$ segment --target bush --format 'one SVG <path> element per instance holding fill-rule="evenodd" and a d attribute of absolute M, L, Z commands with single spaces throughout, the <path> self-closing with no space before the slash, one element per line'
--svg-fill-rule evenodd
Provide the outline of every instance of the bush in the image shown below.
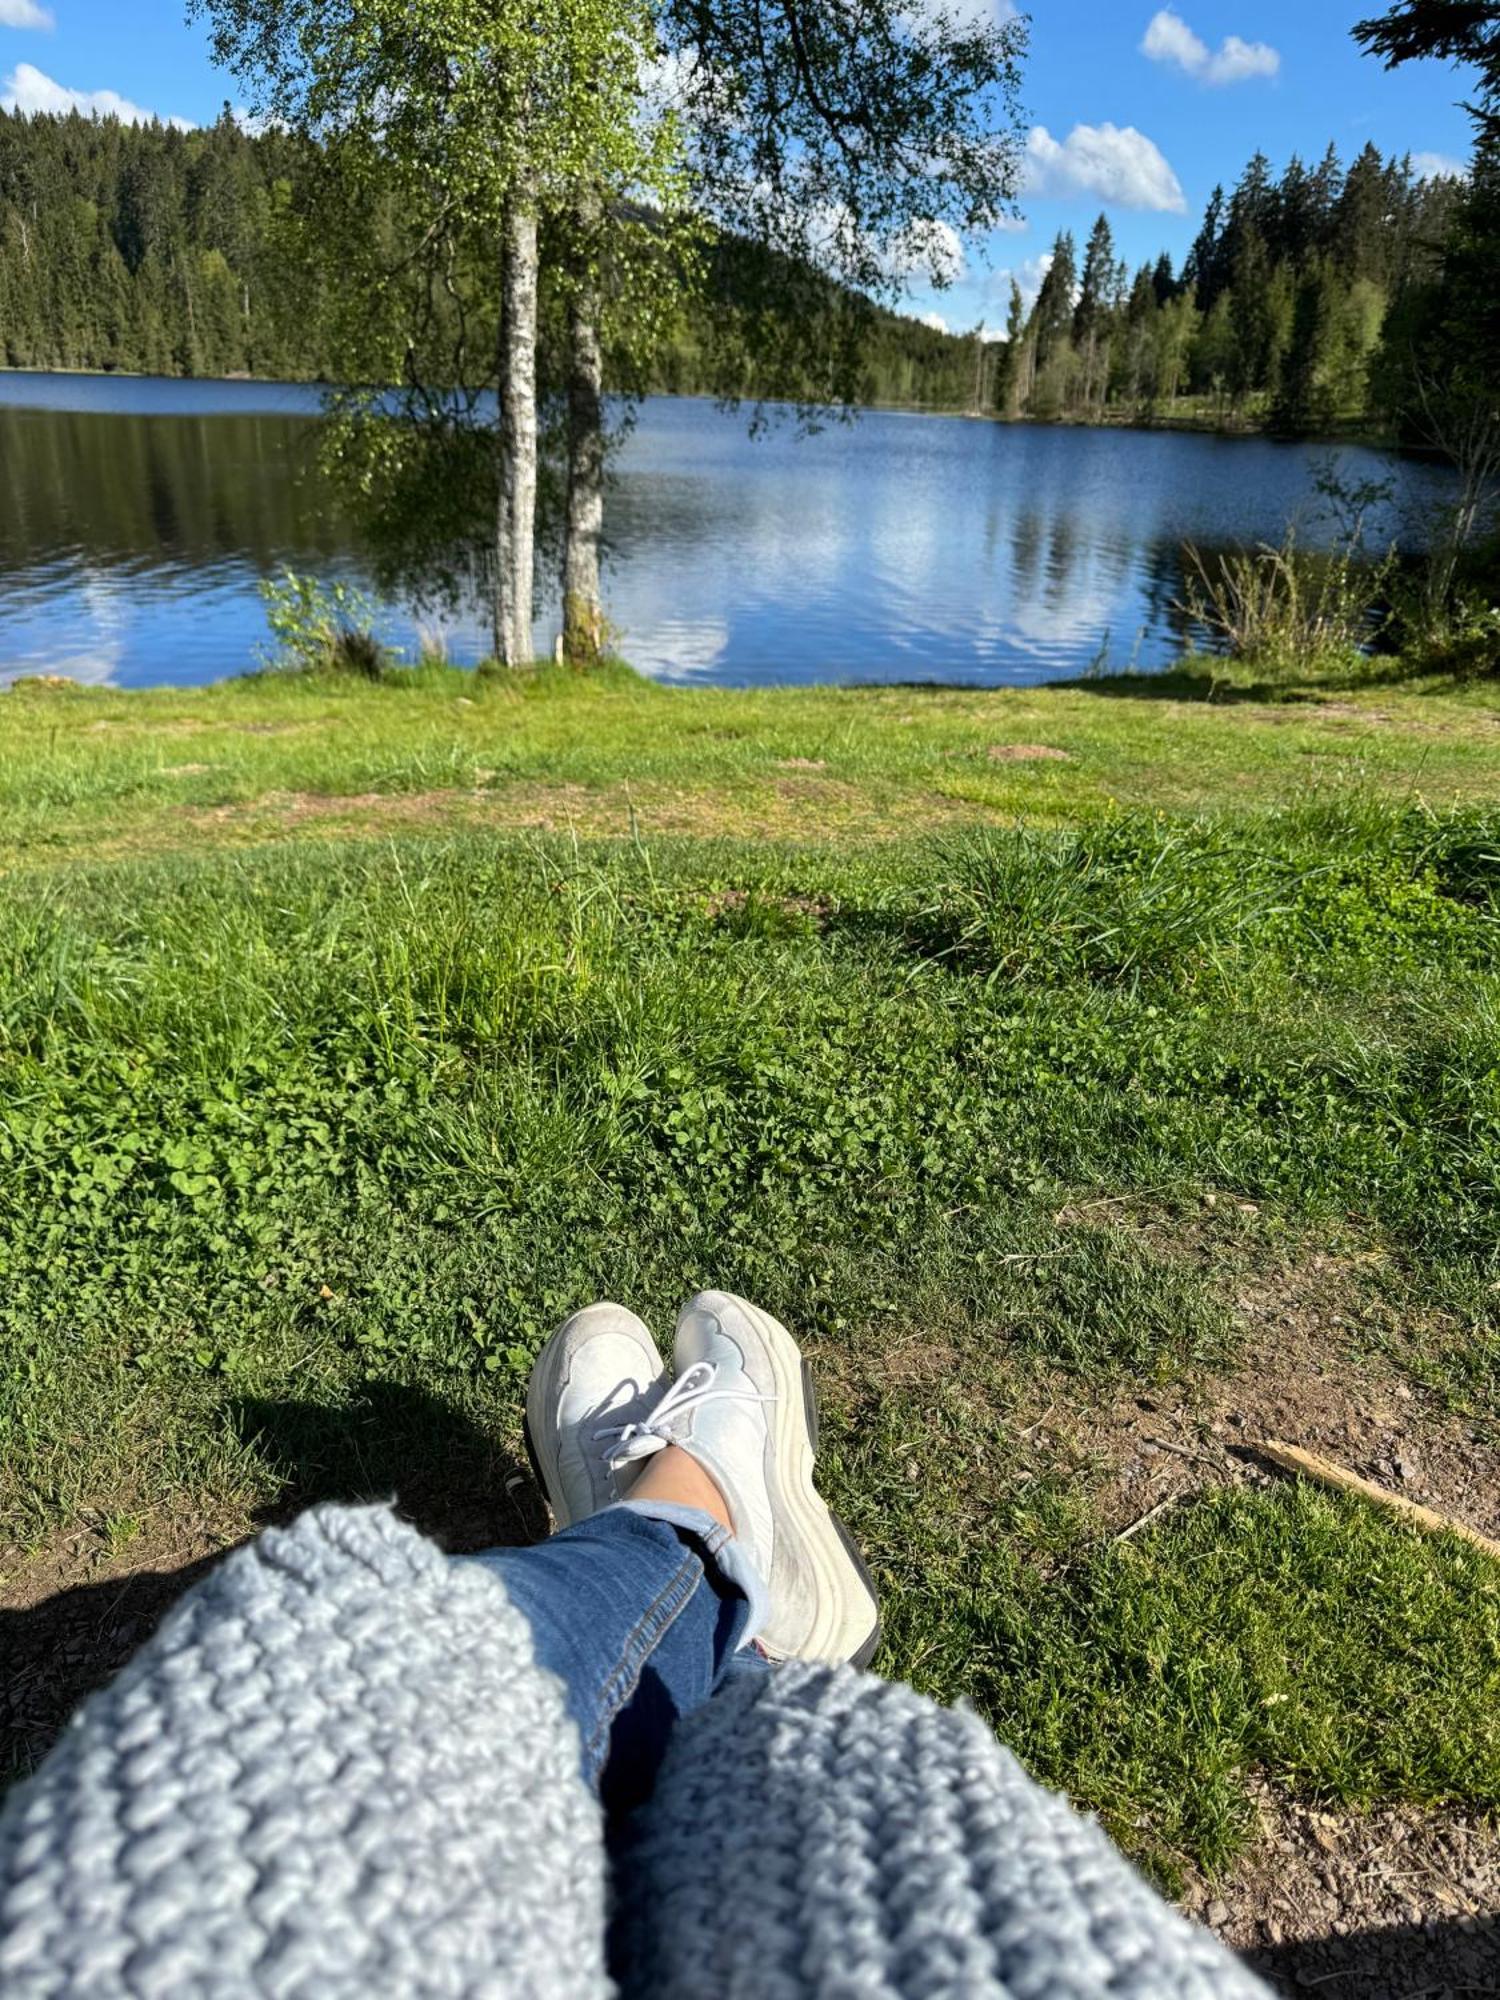
<path fill-rule="evenodd" d="M 1462 678 L 1475 678 L 1500 673 L 1500 605 L 1475 591 L 1459 591 L 1449 602 L 1433 604 L 1420 588 L 1404 600 L 1398 598 L 1396 613 L 1404 660 L 1416 672 L 1449 674 Z"/>
<path fill-rule="evenodd" d="M 370 628 L 376 607 L 362 592 L 340 581 L 331 585 L 284 568 L 278 578 L 265 580 L 259 587 L 276 648 L 263 657 L 273 671 L 309 672 L 332 671 L 351 673 L 373 680 L 380 679 L 386 664 L 386 652 Z"/>
<path fill-rule="evenodd" d="M 1379 631 L 1379 607 L 1387 584 L 1391 559 L 1370 565 L 1349 549 L 1328 555 L 1299 549 L 1294 529 L 1289 529 L 1281 545 L 1209 556 L 1190 543 L 1184 547 L 1185 597 L 1180 609 L 1222 643 L 1231 657 L 1282 671 L 1302 671 L 1360 656 Z"/>

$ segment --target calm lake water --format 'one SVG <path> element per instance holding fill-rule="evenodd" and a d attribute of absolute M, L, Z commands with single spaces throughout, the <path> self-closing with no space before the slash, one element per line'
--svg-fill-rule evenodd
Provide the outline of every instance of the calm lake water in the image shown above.
<path fill-rule="evenodd" d="M 661 678 L 732 683 L 926 679 L 1012 685 L 1077 674 L 1104 656 L 1114 665 L 1163 666 L 1181 649 L 1181 543 L 1213 547 L 1278 539 L 1292 518 L 1311 542 L 1327 534 L 1313 487 L 1319 448 L 1182 434 L 1012 426 L 880 412 L 802 439 L 787 425 L 752 440 L 743 419 L 696 400 L 648 402 L 621 456 L 609 507 L 608 611 L 634 664 Z M 253 667 L 267 634 L 257 584 L 283 567 L 363 582 L 355 541 L 312 466 L 318 394 L 289 386 L 0 374 L 0 681 L 39 671 L 125 685 L 202 682 Z M 1442 471 L 1362 449 L 1340 448 L 1346 478 L 1394 478 L 1397 496 L 1371 524 L 1374 537 L 1414 547 L 1448 483 Z M 472 661 L 485 651 L 484 621 L 470 616 L 447 624 L 449 657 Z M 388 607 L 386 637 L 413 647 L 418 625 L 403 607 Z M 538 652 L 549 652 L 558 617 L 549 604 L 537 621 Z"/>

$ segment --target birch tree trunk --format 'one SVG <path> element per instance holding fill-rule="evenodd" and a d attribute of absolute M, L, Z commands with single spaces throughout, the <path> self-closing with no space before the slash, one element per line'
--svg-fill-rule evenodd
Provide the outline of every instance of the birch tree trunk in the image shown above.
<path fill-rule="evenodd" d="M 562 584 L 564 654 L 579 665 L 597 662 L 603 650 L 604 638 L 600 570 L 605 454 L 602 352 L 600 334 L 600 280 L 595 256 L 600 205 L 589 195 L 578 202 L 575 215 L 578 260 L 569 310 L 568 349 L 568 470 L 567 515 Z"/>
<path fill-rule="evenodd" d="M 497 657 L 507 667 L 528 664 L 533 656 L 533 591 L 537 458 L 536 352 L 537 334 L 538 262 L 537 218 L 534 191 L 523 183 L 512 196 L 506 211 L 502 257 L 502 313 L 500 415 L 500 469 L 496 556 L 495 639 Z"/>

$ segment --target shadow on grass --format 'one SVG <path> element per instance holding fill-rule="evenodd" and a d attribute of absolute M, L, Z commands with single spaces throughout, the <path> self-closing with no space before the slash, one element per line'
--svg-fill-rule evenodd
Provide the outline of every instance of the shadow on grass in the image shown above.
<path fill-rule="evenodd" d="M 1336 1996 L 1340 2000 L 1436 2000 L 1459 1995 L 1500 1995 L 1500 1920 L 1488 1916 L 1469 1920 L 1435 1919 L 1419 1924 L 1320 1937 L 1242 1952 L 1243 1961 L 1273 1989 L 1289 1999 L 1312 1992 Z M 1391 1863 L 1399 1871 L 1399 1855 Z"/>
<path fill-rule="evenodd" d="M 273 1525 L 320 1501 L 392 1499 L 404 1516 L 452 1552 L 532 1542 L 546 1532 L 546 1514 L 529 1472 L 464 1414 L 421 1390 L 376 1382 L 350 1402 L 335 1406 L 248 1398 L 234 1407 L 233 1421 L 242 1436 L 284 1482 L 276 1501 L 253 1516 L 256 1527 Z M 0 1658 L 5 1664 L 0 1693 L 0 1787 L 34 1769 L 82 1697 L 111 1678 L 153 1630 L 177 1599 L 223 1557 L 224 1549 L 202 1554 L 202 1532 L 175 1531 L 169 1522 L 149 1531 L 156 1564 L 66 1588 L 22 1609 L 0 1609 Z M 189 1560 L 172 1562 L 197 1544 Z"/>
<path fill-rule="evenodd" d="M 1243 705 L 1315 706 L 1330 699 L 1405 687 L 1439 693 L 1450 692 L 1464 683 L 1453 676 L 1435 675 L 1430 668 L 1416 668 L 1395 656 L 1371 658 L 1357 671 L 1326 673 L 1303 679 L 1241 679 L 1228 663 L 1202 659 L 1189 666 L 1149 671 L 1082 676 L 1051 684 L 1058 689 L 1121 700 L 1196 702 L 1220 706 Z"/>

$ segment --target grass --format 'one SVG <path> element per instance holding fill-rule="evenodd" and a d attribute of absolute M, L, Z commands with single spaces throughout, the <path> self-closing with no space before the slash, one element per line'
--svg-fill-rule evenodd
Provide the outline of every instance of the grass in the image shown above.
<path fill-rule="evenodd" d="M 541 674 L 508 685 L 431 672 L 374 689 L 269 681 L 146 696 L 31 687 L 4 699 L 0 784 L 0 1492 L 20 1562 L 62 1522 L 95 1517 L 120 1548 L 188 1502 L 254 1511 L 291 1492 L 380 1490 L 428 1452 L 457 1465 L 514 1448 L 528 1362 L 558 1317 L 588 1297 L 619 1296 L 664 1326 L 685 1294 L 710 1281 L 757 1295 L 806 1338 L 824 1384 L 828 1477 L 887 1590 L 886 1671 L 979 1704 L 1038 1771 L 1088 1804 L 1159 1871 L 1223 1866 L 1248 1835 L 1251 1770 L 1313 1797 L 1500 1807 L 1500 1580 L 1480 1556 L 1300 1490 L 1223 1491 L 1117 1545 L 1086 1467 L 1041 1462 L 1025 1438 L 1036 1385 L 1063 1381 L 1077 1405 L 1234 1365 L 1238 1274 L 1321 1246 L 1357 1245 L 1371 1275 L 1346 1310 L 1390 1328 L 1401 1365 L 1484 1427 L 1498 1415 L 1500 742 L 1484 695 L 1382 690 L 1335 701 L 1204 700 L 1202 683 L 978 694 L 913 689 L 722 694 Z M 1065 749 L 1066 761 L 991 758 L 1014 744 Z"/>
<path fill-rule="evenodd" d="M 25 685 L 6 696 L 0 743 L 0 862 L 250 844 L 287 835 L 333 837 L 443 827 L 554 828 L 607 837 L 665 833 L 843 840 L 1003 822 L 1069 827 L 1129 807 L 1246 812 L 1364 789 L 1376 796 L 1433 803 L 1500 798 L 1500 721 L 1485 687 L 1442 693 L 1378 687 L 1319 691 L 1342 699 L 1272 700 L 1222 663 L 1205 663 L 1163 683 L 1143 678 L 1005 694 L 921 687 L 739 691 L 661 687 L 619 669 L 587 679 L 562 671 L 487 680 L 443 668 L 404 673 L 375 688 L 351 678 L 247 677 L 202 689 L 131 692 Z"/>

